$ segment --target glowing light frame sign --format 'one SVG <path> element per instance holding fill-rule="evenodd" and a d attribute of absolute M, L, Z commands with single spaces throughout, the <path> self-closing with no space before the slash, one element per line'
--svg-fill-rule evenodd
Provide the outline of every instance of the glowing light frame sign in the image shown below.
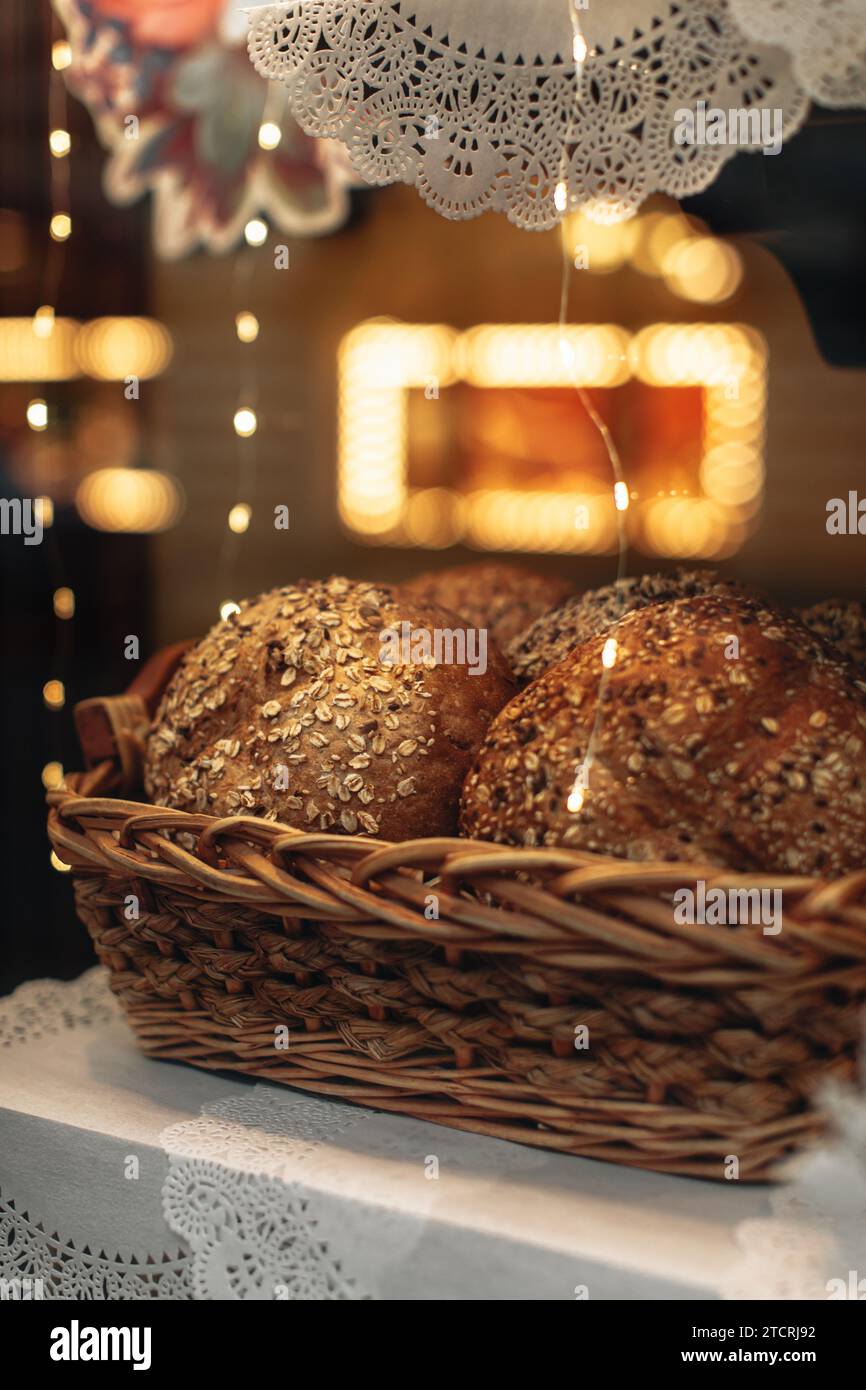
<path fill-rule="evenodd" d="M 439 549 L 461 542 L 481 550 L 606 554 L 616 546 L 616 518 L 612 489 L 584 493 L 486 488 L 466 495 L 450 488 L 410 488 L 408 475 L 409 391 L 422 389 L 430 398 L 458 380 L 477 387 L 616 387 L 634 378 L 650 386 L 701 387 L 705 395 L 699 495 L 642 497 L 633 491 L 628 520 L 631 541 L 642 551 L 679 558 L 716 558 L 733 553 L 743 542 L 763 499 L 768 350 L 762 336 L 745 324 L 657 324 L 635 333 L 615 325 L 573 325 L 563 332 L 558 325 L 483 325 L 461 332 L 444 325 L 415 325 L 376 319 L 359 325 L 344 338 L 339 351 L 339 437 L 338 496 L 340 517 L 350 534 L 366 543 Z"/>

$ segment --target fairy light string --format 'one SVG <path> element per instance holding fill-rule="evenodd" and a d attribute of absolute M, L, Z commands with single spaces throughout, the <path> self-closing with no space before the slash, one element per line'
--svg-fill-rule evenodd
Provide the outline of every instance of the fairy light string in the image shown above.
<path fill-rule="evenodd" d="M 573 385 L 582 406 L 605 446 L 614 482 L 613 497 L 617 527 L 617 583 L 625 577 L 628 559 L 628 534 L 626 518 L 630 500 L 628 487 L 624 477 L 620 455 L 611 432 L 585 388 L 575 381 Z M 569 152 L 574 142 L 576 117 L 579 113 L 586 63 L 593 55 L 582 30 L 576 0 L 567 0 L 572 30 L 572 55 L 574 63 L 575 89 L 561 156 L 559 180 L 555 192 L 555 206 L 564 219 L 570 204 L 569 173 Z M 604 645 L 595 717 L 583 761 L 578 768 L 567 802 L 568 810 L 577 815 L 582 810 L 589 792 L 589 779 L 603 718 L 603 707 L 611 672 L 616 664 L 619 649 L 614 638 L 610 638 Z M 574 368 L 574 353 L 567 336 L 571 279 L 573 263 L 567 235 L 561 235 L 562 252 L 562 271 L 559 322 L 561 355 L 567 368 Z"/>
<path fill-rule="evenodd" d="M 40 303 L 33 314 L 32 331 L 41 340 L 50 339 L 55 330 L 58 300 L 66 263 L 66 246 L 73 232 L 70 167 L 72 140 L 68 125 L 68 102 L 63 74 L 72 62 L 71 46 L 65 37 L 55 37 L 51 42 L 47 100 L 50 214 L 48 226 L 49 240 L 43 267 Z M 63 561 L 53 524 L 53 505 L 49 496 L 37 499 L 43 529 L 49 529 L 49 563 L 53 590 L 52 599 L 55 633 L 50 669 L 53 673 L 42 686 L 43 706 L 52 713 L 60 713 L 66 702 L 65 674 L 72 644 L 72 621 L 75 615 L 76 601 L 73 589 L 65 582 Z M 60 754 L 60 729 L 53 720 L 51 742 L 55 756 L 42 768 L 42 783 L 47 790 L 62 785 L 64 772 Z M 40 397 L 30 402 L 27 409 L 27 422 L 31 429 L 41 432 L 49 428 L 51 417 L 47 400 Z M 51 863 L 60 872 L 68 872 L 69 868 L 52 850 Z M 50 34 L 58 34 L 59 26 L 53 16 Z"/>
<path fill-rule="evenodd" d="M 228 512 L 219 565 L 219 592 L 224 595 L 234 593 L 240 539 L 248 530 L 254 514 L 254 502 L 258 473 L 258 450 L 257 446 L 259 389 L 258 351 L 255 347 L 262 326 L 251 305 L 254 301 L 254 278 L 259 259 L 256 254 L 268 242 L 269 228 L 262 216 L 252 216 L 244 227 L 244 245 L 235 254 L 231 277 L 232 287 L 233 326 L 238 348 L 238 391 L 232 423 L 236 440 L 236 468 L 234 498 Z M 276 84 L 270 84 L 263 108 L 257 138 L 259 149 L 272 156 L 282 142 L 286 103 L 286 93 Z M 240 608 L 234 598 L 220 599 L 220 616 L 225 620 Z"/>

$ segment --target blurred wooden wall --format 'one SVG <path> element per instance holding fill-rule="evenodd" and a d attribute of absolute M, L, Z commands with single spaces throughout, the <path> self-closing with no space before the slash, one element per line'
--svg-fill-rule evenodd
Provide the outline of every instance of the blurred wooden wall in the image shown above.
<path fill-rule="evenodd" d="M 468 223 L 449 223 L 425 207 L 412 189 L 402 187 L 363 194 L 351 227 L 326 239 L 291 242 L 291 270 L 276 271 L 269 247 L 253 253 L 259 260 L 245 304 L 233 300 L 234 261 L 201 258 L 153 268 L 153 311 L 170 325 L 178 347 L 170 373 L 156 385 L 154 462 L 173 469 L 183 480 L 189 503 L 182 524 L 156 542 L 157 629 L 165 639 L 200 631 L 214 619 L 220 599 L 248 595 L 296 577 L 334 572 L 397 579 L 425 567 L 466 558 L 468 551 L 426 552 L 361 546 L 342 534 L 336 511 L 336 353 L 342 335 L 363 319 L 379 315 L 465 327 L 480 322 L 550 322 L 558 312 L 560 258 L 557 234 L 521 233 L 496 214 Z M 866 381 L 862 372 L 833 370 L 821 361 L 799 295 L 773 255 L 744 238 L 737 243 L 747 266 L 742 287 L 728 304 L 710 309 L 674 298 L 662 284 L 629 268 L 612 275 L 574 274 L 570 315 L 574 321 L 614 321 L 633 329 L 657 321 L 741 320 L 760 329 L 769 341 L 770 381 L 766 495 L 754 534 L 724 568 L 793 600 L 832 593 L 857 594 L 863 587 L 862 537 L 828 537 L 825 528 L 827 499 L 866 485 Z M 239 353 L 232 320 L 237 306 L 253 309 L 263 325 L 255 352 L 260 378 L 256 497 L 236 496 L 237 441 L 230 426 L 238 395 Z M 236 542 L 237 568 L 223 594 L 227 510 L 236 501 L 253 501 L 257 510 L 250 530 Z M 539 557 L 541 567 L 566 570 L 587 586 L 606 582 L 613 575 L 611 558 Z M 289 504 L 293 523 L 288 534 L 272 529 L 273 505 Z M 661 567 L 653 559 L 633 554 L 632 572 Z"/>

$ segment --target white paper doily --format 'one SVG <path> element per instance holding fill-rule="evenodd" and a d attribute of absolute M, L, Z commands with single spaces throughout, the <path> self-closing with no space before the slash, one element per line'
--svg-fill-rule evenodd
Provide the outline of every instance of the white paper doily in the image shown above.
<path fill-rule="evenodd" d="M 860 1089 L 829 1086 L 821 1098 L 836 1131 L 835 1141 L 828 1139 L 823 1147 L 792 1162 L 789 1181 L 774 1190 L 770 1200 L 772 1217 L 741 1222 L 734 1235 L 742 1257 L 727 1280 L 721 1296 L 736 1300 L 866 1300 L 866 1052 L 863 1053 Z"/>
<path fill-rule="evenodd" d="M 795 78 L 787 51 L 744 36 L 726 0 L 598 0 L 578 13 L 588 50 L 578 85 L 572 53 L 574 38 L 569 0 L 296 0 L 250 11 L 249 50 L 258 71 L 286 83 L 294 116 L 307 133 L 342 139 L 355 170 L 370 184 L 414 183 L 427 203 L 448 218 L 461 219 L 498 209 L 519 227 L 545 229 L 557 223 L 557 185 L 567 182 L 569 206 L 581 206 L 602 221 L 630 216 L 654 190 L 680 197 L 705 189 L 737 150 L 736 144 L 677 144 L 677 113 L 705 100 L 708 108 L 779 111 L 783 139 L 798 129 L 808 111 L 808 95 Z"/>
<path fill-rule="evenodd" d="M 167 1234 L 161 1250 L 103 1249 L 58 1229 L 17 1201 L 5 1184 L 0 1194 L 0 1280 L 38 1287 L 40 1299 L 65 1301 L 146 1300 L 178 1301 L 192 1299 L 192 1265 L 188 1252 Z M 93 1029 L 123 1018 L 121 1007 L 109 988 L 107 971 L 97 965 L 69 983 L 50 979 L 27 982 L 0 1001 L 0 1058 L 4 1048 L 23 1046 L 83 1029 Z"/>
<path fill-rule="evenodd" d="M 326 1214 L 317 1210 L 316 1197 L 302 1183 L 305 1162 L 324 1144 L 373 1113 L 365 1110 L 314 1099 L 283 1098 L 261 1084 L 246 1097 L 218 1102 L 205 1107 L 201 1118 L 180 1123 L 163 1132 L 161 1141 L 169 1156 L 170 1169 L 163 1188 L 163 1209 L 168 1226 L 193 1250 L 193 1292 L 197 1299 L 320 1301 L 364 1298 L 361 1269 L 351 1278 L 327 1237 Z"/>
<path fill-rule="evenodd" d="M 790 55 L 796 80 L 817 103 L 834 108 L 866 105 L 866 2 L 860 0 L 730 0 L 732 14 L 744 34 L 755 41 L 776 44 L 786 49 Z"/>

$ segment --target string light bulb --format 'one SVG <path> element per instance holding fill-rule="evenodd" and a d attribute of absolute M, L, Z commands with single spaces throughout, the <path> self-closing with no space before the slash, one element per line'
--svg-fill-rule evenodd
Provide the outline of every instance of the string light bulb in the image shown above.
<path fill-rule="evenodd" d="M 556 210 L 560 213 L 566 213 L 568 206 L 568 190 L 567 183 L 562 179 L 556 186 L 554 197 L 554 202 Z"/>
<path fill-rule="evenodd" d="M 602 664 L 605 670 L 612 670 L 616 663 L 618 652 L 618 645 L 616 639 L 610 638 L 605 642 L 602 654 Z"/>
<path fill-rule="evenodd" d="M 51 790 L 59 788 L 63 784 L 64 778 L 64 770 L 62 764 L 57 761 L 50 761 L 43 766 L 41 777 L 42 783 L 46 790 Z"/>
<path fill-rule="evenodd" d="M 28 426 L 35 432 L 43 432 L 48 426 L 48 410 L 46 400 L 37 398 L 30 401 L 26 409 L 26 418 Z"/>
<path fill-rule="evenodd" d="M 66 873 L 70 872 L 72 866 L 66 863 L 59 858 L 53 849 L 50 854 L 50 863 L 55 870 L 62 873 Z"/>
<path fill-rule="evenodd" d="M 219 607 L 220 616 L 223 621 L 227 621 L 233 616 L 241 612 L 240 607 L 234 600 L 225 600 Z"/>
<path fill-rule="evenodd" d="M 617 511 L 622 512 L 627 511 L 630 503 L 629 491 L 627 484 L 622 480 L 615 482 L 614 491 L 614 498 Z"/>
<path fill-rule="evenodd" d="M 49 147 L 52 155 L 56 158 L 62 158 L 67 156 L 71 149 L 71 138 L 70 134 L 67 130 L 58 128 L 51 131 L 49 137 Z"/>
<path fill-rule="evenodd" d="M 255 411 L 248 407 L 244 407 L 236 410 L 233 420 L 234 428 L 237 435 L 242 438 L 248 438 L 255 434 L 257 427 L 257 417 Z"/>
<path fill-rule="evenodd" d="M 75 595 L 72 589 L 64 586 L 55 590 L 53 597 L 53 606 L 55 615 L 62 620 L 70 620 L 75 614 Z"/>
<path fill-rule="evenodd" d="M 51 53 L 52 65 L 56 72 L 62 71 L 71 66 L 72 60 L 72 51 L 70 43 L 66 40 L 58 40 L 53 43 Z"/>
<path fill-rule="evenodd" d="M 582 810 L 586 797 L 586 792 L 584 787 L 577 782 L 569 795 L 567 802 L 567 808 L 570 813 L 577 814 Z"/>
<path fill-rule="evenodd" d="M 52 710 L 61 710 L 65 703 L 65 686 L 59 679 L 49 679 L 43 687 L 43 699 L 46 707 Z"/>
<path fill-rule="evenodd" d="M 248 344 L 254 342 L 259 335 L 260 327 L 257 317 L 251 311 L 241 311 L 236 316 L 235 320 L 237 336 L 242 343 Z"/>
<path fill-rule="evenodd" d="M 274 122 L 270 121 L 265 121 L 260 125 L 258 133 L 258 144 L 262 150 L 269 151 L 276 149 L 280 143 L 282 136 L 281 128 Z"/>
<path fill-rule="evenodd" d="M 52 305 L 43 305 L 38 308 L 33 317 L 32 325 L 34 334 L 39 338 L 43 340 L 50 338 L 54 331 L 55 323 L 55 311 Z"/>
<path fill-rule="evenodd" d="M 51 219 L 49 231 L 52 239 L 57 242 L 63 242 L 67 240 L 71 234 L 72 230 L 72 221 L 70 215 L 66 213 L 55 213 Z"/>
<path fill-rule="evenodd" d="M 248 245 L 252 247 L 259 247 L 263 245 L 267 238 L 268 232 L 267 224 L 260 218 L 253 218 L 248 221 L 245 227 L 244 232 L 245 239 Z"/>
<path fill-rule="evenodd" d="M 243 534 L 248 530 L 252 515 L 252 509 L 247 503 L 238 503 L 231 508 L 228 518 L 229 529 L 236 534 Z"/>

